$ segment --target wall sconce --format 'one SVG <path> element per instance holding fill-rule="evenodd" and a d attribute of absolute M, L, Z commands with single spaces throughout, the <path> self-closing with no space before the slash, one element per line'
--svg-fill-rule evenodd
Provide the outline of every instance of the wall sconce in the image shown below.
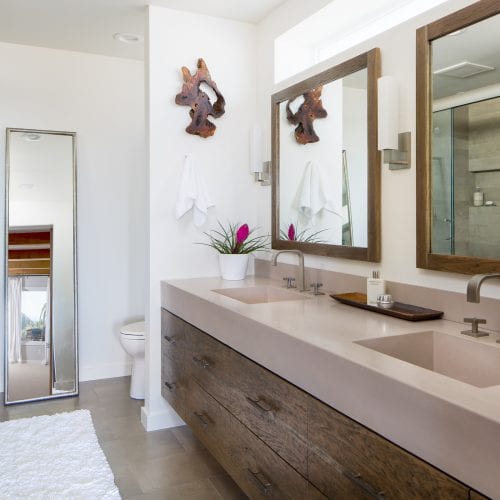
<path fill-rule="evenodd" d="M 255 124 L 250 130 L 250 141 L 249 139 L 250 149 L 249 155 L 250 161 L 250 169 L 252 174 L 254 174 L 255 182 L 259 182 L 261 186 L 267 186 L 271 185 L 271 162 L 262 160 L 263 156 L 262 151 L 262 130 Z"/>
<path fill-rule="evenodd" d="M 399 133 L 399 94 L 396 80 L 390 76 L 386 76 L 378 78 L 378 149 L 383 152 L 383 162 L 389 164 L 389 170 L 395 170 L 406 169 L 411 167 L 411 132 Z"/>

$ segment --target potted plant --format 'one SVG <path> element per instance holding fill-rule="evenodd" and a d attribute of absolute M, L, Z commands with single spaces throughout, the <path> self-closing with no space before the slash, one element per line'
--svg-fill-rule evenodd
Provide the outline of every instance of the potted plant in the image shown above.
<path fill-rule="evenodd" d="M 256 251 L 265 249 L 268 244 L 268 236 L 251 236 L 255 229 L 250 229 L 247 224 L 233 224 L 229 223 L 227 229 L 219 222 L 220 230 L 213 230 L 204 233 L 208 238 L 210 242 L 204 244 L 213 248 L 219 253 L 219 264 L 222 278 L 226 280 L 241 280 L 245 278 L 249 259 L 249 254 Z"/>

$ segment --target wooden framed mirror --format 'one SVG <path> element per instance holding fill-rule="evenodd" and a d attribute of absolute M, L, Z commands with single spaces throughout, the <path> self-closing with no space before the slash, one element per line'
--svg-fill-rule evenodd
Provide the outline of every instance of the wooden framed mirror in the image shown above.
<path fill-rule="evenodd" d="M 377 81 L 380 75 L 380 50 L 375 48 L 272 95 L 272 249 L 299 249 L 305 253 L 375 262 L 380 261 L 380 154 L 377 148 Z"/>
<path fill-rule="evenodd" d="M 482 0 L 417 30 L 417 50 L 416 57 L 417 81 L 417 267 L 442 271 L 470 274 L 500 271 L 500 161 L 500 52 L 497 41 L 500 28 L 500 2 L 493 0 Z"/>

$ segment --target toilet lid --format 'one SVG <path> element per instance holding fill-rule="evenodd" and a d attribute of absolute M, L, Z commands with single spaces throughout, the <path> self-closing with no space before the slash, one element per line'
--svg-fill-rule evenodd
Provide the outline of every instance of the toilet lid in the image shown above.
<path fill-rule="evenodd" d="M 143 321 L 139 321 L 141 322 L 137 322 L 125 325 L 120 329 L 120 333 L 123 335 L 137 337 L 144 337 L 145 333 L 145 322 Z"/>

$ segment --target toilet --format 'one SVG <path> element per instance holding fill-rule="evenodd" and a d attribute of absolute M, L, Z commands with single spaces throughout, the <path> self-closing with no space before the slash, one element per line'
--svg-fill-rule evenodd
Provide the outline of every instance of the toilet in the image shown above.
<path fill-rule="evenodd" d="M 145 395 L 145 322 L 141 321 L 125 325 L 120 330 L 120 338 L 121 344 L 126 352 L 131 356 L 133 360 L 130 393 L 130 397 L 134 399 L 144 399 Z"/>

